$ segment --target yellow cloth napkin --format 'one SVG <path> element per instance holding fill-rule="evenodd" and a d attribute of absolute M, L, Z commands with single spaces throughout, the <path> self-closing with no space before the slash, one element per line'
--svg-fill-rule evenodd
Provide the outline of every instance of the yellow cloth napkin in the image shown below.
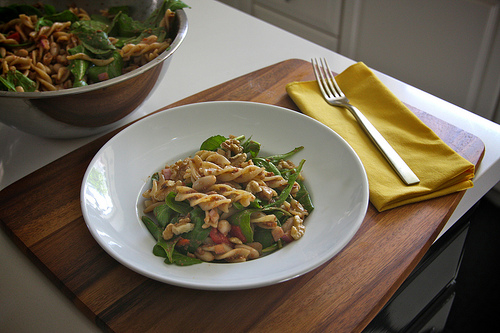
<path fill-rule="evenodd" d="M 303 113 L 316 119 L 330 127 L 347 141 L 360 157 L 368 176 L 371 202 L 379 212 L 403 205 L 437 197 L 471 188 L 474 175 L 474 165 L 454 151 L 404 105 L 376 76 L 363 62 L 351 66 L 336 77 L 338 84 L 352 104 L 362 112 L 387 140 L 420 179 L 420 184 L 409 186 L 405 185 L 365 133 L 352 115 L 347 109 L 331 106 L 323 99 L 316 81 L 289 83 L 286 88 L 288 94 Z"/>

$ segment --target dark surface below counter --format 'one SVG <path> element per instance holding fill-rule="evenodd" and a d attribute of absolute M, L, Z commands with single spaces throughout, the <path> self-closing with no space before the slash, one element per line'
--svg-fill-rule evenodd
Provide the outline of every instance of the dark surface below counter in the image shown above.
<path fill-rule="evenodd" d="M 457 277 L 456 296 L 451 309 L 445 331 L 446 333 L 465 332 L 489 332 L 498 326 L 498 297 L 500 293 L 500 288 L 498 282 L 498 272 L 500 249 L 500 207 L 485 198 L 480 202 L 474 215 L 471 220 L 470 227 L 465 244 L 465 248 L 460 269 Z"/>
<path fill-rule="evenodd" d="M 366 328 L 363 333 L 390 333 L 394 332 L 429 333 L 491 332 L 496 326 L 497 302 L 499 291 L 496 274 L 500 249 L 500 220 L 500 207 L 484 198 L 468 212 L 434 243 L 419 264 L 390 300 Z"/>

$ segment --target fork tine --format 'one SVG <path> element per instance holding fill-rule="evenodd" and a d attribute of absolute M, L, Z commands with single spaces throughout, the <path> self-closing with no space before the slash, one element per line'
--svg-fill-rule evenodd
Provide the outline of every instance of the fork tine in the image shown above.
<path fill-rule="evenodd" d="M 345 97 L 344 93 L 342 91 L 338 85 L 327 62 L 325 58 L 323 58 L 322 61 L 322 66 L 328 79 L 327 80 L 328 83 L 331 89 L 334 93 L 335 97 Z"/>
<path fill-rule="evenodd" d="M 325 90 L 323 82 L 324 78 L 320 70 L 319 65 L 317 60 L 313 58 L 311 61 L 316 79 L 321 92 L 325 98 L 329 98 L 330 96 L 330 94 Z"/>

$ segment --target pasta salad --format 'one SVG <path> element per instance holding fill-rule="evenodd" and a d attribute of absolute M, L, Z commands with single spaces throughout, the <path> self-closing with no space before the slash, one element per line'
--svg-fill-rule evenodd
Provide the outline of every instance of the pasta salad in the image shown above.
<path fill-rule="evenodd" d="M 59 11 L 54 6 L 38 4 L 32 6 L 23 4 L 0 7 L 0 90 L 21 92 L 50 91 L 84 86 L 114 78 L 137 68 L 152 60 L 169 47 L 176 33 L 174 25 L 175 10 L 188 7 L 184 2 L 176 0 L 165 0 L 144 22 L 135 20 L 129 15 L 130 9 L 126 5 L 104 9 L 98 14 L 89 14 L 83 8 L 73 7 Z"/>
<path fill-rule="evenodd" d="M 289 159 L 304 147 L 298 147 L 288 153 L 264 157 L 259 156 L 261 145 L 257 142 L 243 137 L 217 135 L 208 138 L 194 155 L 178 161 L 153 174 L 151 178 L 151 187 L 143 193 L 145 209 L 141 220 L 156 240 L 153 250 L 154 255 L 166 258 L 164 263 L 184 266 L 205 262 L 242 262 L 258 258 L 281 248 L 289 243 L 300 239 L 304 234 L 306 229 L 304 221 L 314 208 L 301 173 L 305 160 L 296 165 Z"/>

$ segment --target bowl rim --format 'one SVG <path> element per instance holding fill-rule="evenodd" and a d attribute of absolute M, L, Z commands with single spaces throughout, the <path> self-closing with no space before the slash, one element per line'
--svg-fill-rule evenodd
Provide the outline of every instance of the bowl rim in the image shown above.
<path fill-rule="evenodd" d="M 28 92 L 0 91 L 0 97 L 34 99 L 51 98 L 69 95 L 81 94 L 108 87 L 128 80 L 144 73 L 161 63 L 172 55 L 180 45 L 186 36 L 188 28 L 188 23 L 187 16 L 183 9 L 179 9 L 175 11 L 178 21 L 178 30 L 176 36 L 168 48 L 154 59 L 142 66 L 132 71 L 114 78 L 101 82 L 92 84 L 82 87 L 58 90 L 56 91 Z"/>

